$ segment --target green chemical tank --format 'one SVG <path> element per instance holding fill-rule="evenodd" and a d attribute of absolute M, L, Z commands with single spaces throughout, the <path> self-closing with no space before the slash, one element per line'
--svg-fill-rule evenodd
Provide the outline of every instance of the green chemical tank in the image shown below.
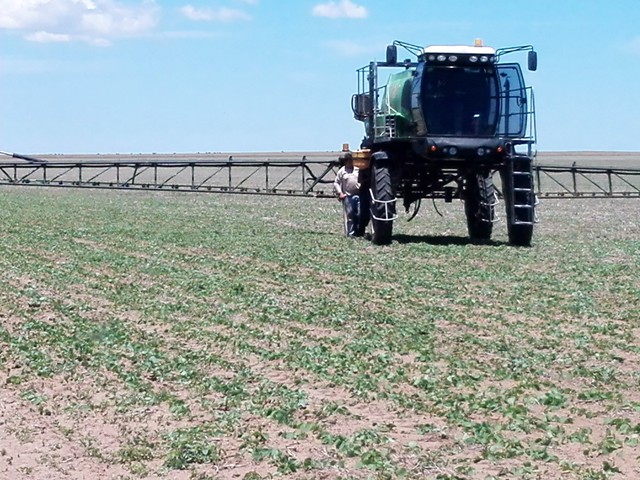
<path fill-rule="evenodd" d="M 405 70 L 390 75 L 383 96 L 381 109 L 385 116 L 378 117 L 378 123 L 380 127 L 386 124 L 386 127 L 396 129 L 392 132 L 387 132 L 392 136 L 406 137 L 412 135 L 415 130 L 414 123 L 412 118 L 411 99 L 413 76 L 413 70 Z M 394 119 L 389 122 L 389 118 Z"/>

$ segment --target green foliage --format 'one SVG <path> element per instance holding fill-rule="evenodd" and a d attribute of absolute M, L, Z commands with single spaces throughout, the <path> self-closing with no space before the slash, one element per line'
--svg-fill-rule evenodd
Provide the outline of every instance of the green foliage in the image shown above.
<path fill-rule="evenodd" d="M 40 415 L 63 417 L 58 428 L 67 441 L 79 443 L 88 456 L 123 464 L 138 477 L 170 475 L 169 469 L 190 470 L 196 479 L 236 462 L 256 466 L 244 471 L 245 479 L 279 476 L 366 478 L 475 478 L 479 475 L 515 478 L 608 478 L 628 474 L 620 457 L 637 448 L 640 437 L 640 409 L 637 405 L 640 301 L 640 227 L 632 223 L 620 230 L 614 222 L 597 228 L 581 223 L 577 203 L 548 210 L 531 249 L 510 248 L 498 223 L 495 242 L 483 245 L 467 244 L 464 217 L 459 205 L 444 205 L 444 217 L 399 224 L 393 245 L 383 248 L 341 237 L 338 205 L 318 200 L 57 191 L 0 190 L 0 269 L 0 358 L 5 388 Z M 127 434 L 114 452 L 103 452 L 98 441 L 77 427 L 107 411 L 118 428 L 133 431 L 146 421 L 154 422 L 154 431 L 133 439 Z M 637 215 L 637 206 L 620 199 L 631 215 Z M 582 453 L 567 458 L 564 446 Z M 68 385 L 69 399 L 55 386 Z M 444 230 L 447 237 L 424 236 Z"/>
<path fill-rule="evenodd" d="M 211 463 L 216 464 L 220 459 L 220 449 L 213 440 L 211 433 L 205 429 L 198 427 L 193 428 L 177 430 L 166 435 L 169 445 L 169 449 L 165 461 L 165 466 L 172 469 L 178 469 L 182 470 L 193 464 Z"/>

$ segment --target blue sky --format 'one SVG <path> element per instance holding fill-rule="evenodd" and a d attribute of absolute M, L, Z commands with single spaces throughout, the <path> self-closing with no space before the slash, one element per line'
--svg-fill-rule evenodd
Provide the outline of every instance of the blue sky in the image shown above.
<path fill-rule="evenodd" d="M 495 48 L 532 43 L 539 54 L 539 71 L 526 73 L 527 82 L 535 87 L 539 151 L 576 150 L 640 151 L 640 0 L 553 0 L 519 1 L 339 0 L 0 0 L 0 150 L 24 153 L 138 153 L 337 150 L 344 141 L 357 147 L 363 135 L 362 124 L 351 117 L 350 98 L 357 88 L 355 70 L 374 59 L 383 60 L 386 45 L 396 39 L 418 44 L 472 44 L 476 37 Z"/>

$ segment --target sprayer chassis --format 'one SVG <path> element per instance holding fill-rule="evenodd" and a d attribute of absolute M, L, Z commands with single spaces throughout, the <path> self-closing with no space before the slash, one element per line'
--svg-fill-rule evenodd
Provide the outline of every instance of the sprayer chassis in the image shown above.
<path fill-rule="evenodd" d="M 535 213 L 536 198 L 534 189 L 533 160 L 531 156 L 516 153 L 513 145 L 500 139 L 481 140 L 477 142 L 467 138 L 458 142 L 451 137 L 447 143 L 463 152 L 458 158 L 449 159 L 423 152 L 432 139 L 426 138 L 411 142 L 399 141 L 381 142 L 373 145 L 369 173 L 364 175 L 363 194 L 371 197 L 372 238 L 374 243 L 385 244 L 391 242 L 392 224 L 397 217 L 395 206 L 396 199 L 402 199 L 406 213 L 414 206 L 414 216 L 418 211 L 421 199 L 441 199 L 448 203 L 457 198 L 464 201 L 469 233 L 472 240 L 488 240 L 491 236 L 493 224 L 497 218 L 495 208 L 499 195 L 503 197 L 506 209 L 506 218 L 510 243 L 521 246 L 531 245 Z M 495 152 L 492 144 L 496 142 L 505 145 L 505 149 L 499 153 L 480 156 L 463 155 L 473 148 L 489 148 Z M 500 184 L 494 185 L 495 173 L 499 174 Z M 442 145 L 442 139 L 436 139 Z"/>

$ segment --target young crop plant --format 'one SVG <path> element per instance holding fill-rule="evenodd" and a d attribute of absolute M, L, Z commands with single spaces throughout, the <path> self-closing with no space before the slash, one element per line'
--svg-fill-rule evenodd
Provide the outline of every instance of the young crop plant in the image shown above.
<path fill-rule="evenodd" d="M 221 452 L 219 446 L 216 444 L 214 432 L 209 431 L 205 428 L 199 427 L 193 428 L 179 429 L 165 435 L 165 439 L 168 443 L 168 452 L 166 456 L 165 463 L 166 468 L 184 470 L 192 464 L 197 464 L 210 463 L 215 465 L 221 458 Z"/>
<path fill-rule="evenodd" d="M 77 475 L 136 478 L 465 478 L 565 478 L 570 480 L 640 478 L 640 403 L 638 399 L 640 284 L 638 279 L 640 226 L 629 220 L 621 230 L 612 216 L 600 214 L 602 225 L 594 231 L 581 219 L 586 200 L 565 203 L 541 224 L 531 249 L 511 248 L 506 235 L 494 232 L 492 243 L 468 243 L 464 212 L 446 203 L 439 215 L 421 224 L 397 222 L 392 244 L 381 249 L 363 241 L 341 237 L 338 202 L 309 199 L 123 192 L 0 189 L 0 269 L 0 376 L 4 414 L 0 429 L 5 454 L 0 450 L 0 471 L 14 479 L 30 473 L 53 479 L 72 464 Z M 636 219 L 638 206 L 632 199 L 616 201 L 617 218 Z M 31 463 L 16 451 L 42 451 L 42 463 Z"/>

